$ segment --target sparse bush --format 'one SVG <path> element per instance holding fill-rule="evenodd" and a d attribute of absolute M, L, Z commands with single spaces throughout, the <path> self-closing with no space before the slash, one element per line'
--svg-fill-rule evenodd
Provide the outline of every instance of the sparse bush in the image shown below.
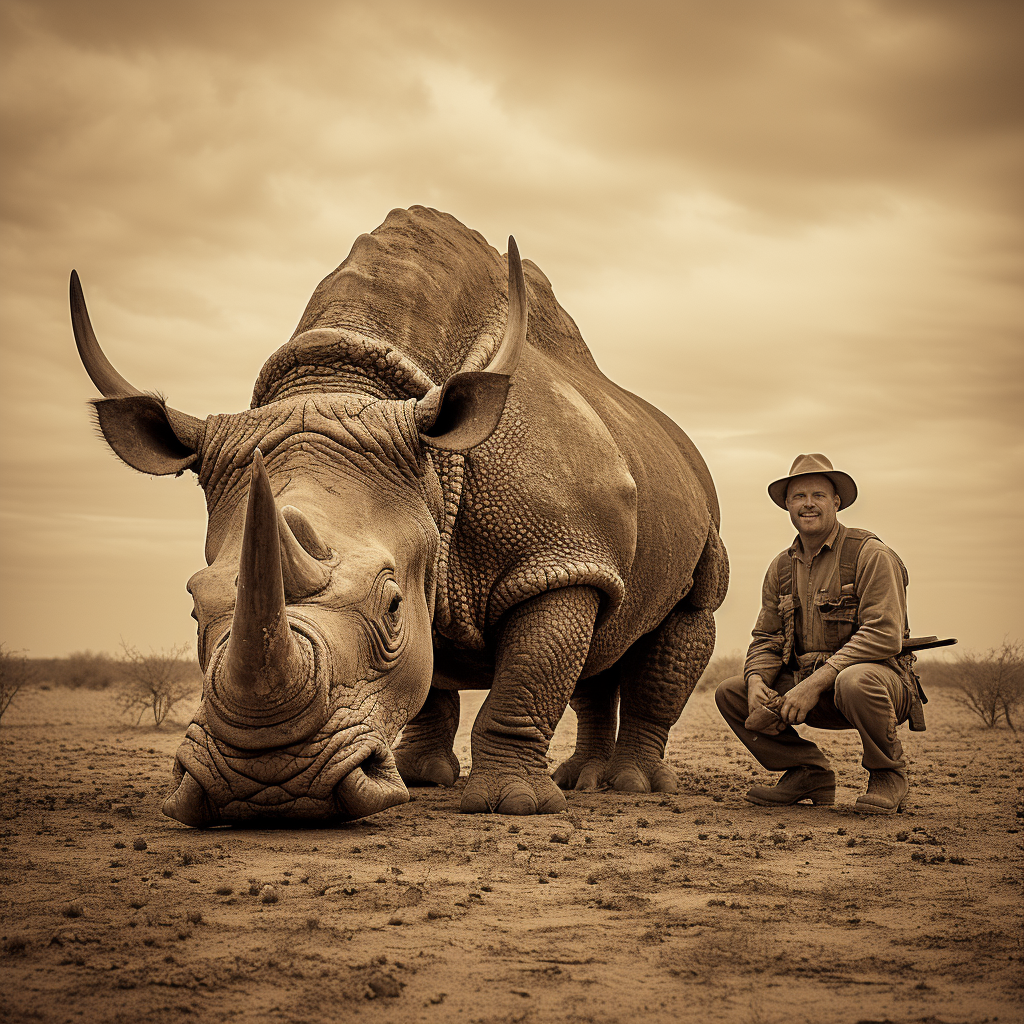
<path fill-rule="evenodd" d="M 742 674 L 745 657 L 742 653 L 733 652 L 726 654 L 717 654 L 713 656 L 695 686 L 695 691 L 702 691 L 715 688 L 721 682 L 730 677 Z"/>
<path fill-rule="evenodd" d="M 122 640 L 122 655 L 120 660 L 122 687 L 119 702 L 126 713 L 138 712 L 137 725 L 147 710 L 152 712 L 155 724 L 158 728 L 174 706 L 193 694 L 202 681 L 197 663 L 186 657 L 187 645 L 182 644 L 167 651 L 153 652 L 145 656 L 136 648 Z"/>
<path fill-rule="evenodd" d="M 43 668 L 47 678 L 56 685 L 72 688 L 82 688 L 94 690 L 107 689 L 120 675 L 117 661 L 105 654 L 86 651 L 72 653 L 65 658 L 50 660 Z"/>
<path fill-rule="evenodd" d="M 0 642 L 0 720 L 21 688 L 34 677 L 34 668 L 27 658 L 20 653 L 4 649 L 4 644 Z"/>
<path fill-rule="evenodd" d="M 1014 717 L 1018 716 L 1024 702 L 1024 644 L 1020 641 L 1004 640 L 1000 647 L 991 649 L 982 656 L 969 651 L 957 656 L 953 665 L 948 667 L 955 690 L 952 700 L 976 714 L 990 729 L 1002 720 L 1016 733 Z"/>

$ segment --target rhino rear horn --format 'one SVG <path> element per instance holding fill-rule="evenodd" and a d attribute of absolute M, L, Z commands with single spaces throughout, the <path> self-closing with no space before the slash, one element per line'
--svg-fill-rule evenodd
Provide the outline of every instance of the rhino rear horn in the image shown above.
<path fill-rule="evenodd" d="M 299 601 L 325 589 L 331 578 L 331 570 L 322 562 L 330 556 L 330 550 L 320 539 L 310 521 L 295 506 L 285 506 L 280 510 L 279 533 L 281 548 L 282 570 L 285 595 L 287 601 Z"/>

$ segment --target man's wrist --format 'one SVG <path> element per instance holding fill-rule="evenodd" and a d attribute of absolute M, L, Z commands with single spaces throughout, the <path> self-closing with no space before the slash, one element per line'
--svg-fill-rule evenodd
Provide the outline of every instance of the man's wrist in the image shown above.
<path fill-rule="evenodd" d="M 820 692 L 824 692 L 829 689 L 834 685 L 838 672 L 832 665 L 825 663 L 812 673 L 812 677 L 807 677 L 814 682 Z"/>

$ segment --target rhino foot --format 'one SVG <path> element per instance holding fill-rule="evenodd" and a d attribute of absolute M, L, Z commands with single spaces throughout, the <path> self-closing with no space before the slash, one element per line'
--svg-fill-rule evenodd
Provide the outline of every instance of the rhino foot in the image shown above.
<path fill-rule="evenodd" d="M 408 786 L 429 786 L 452 787 L 460 776 L 461 768 L 458 758 L 450 751 L 446 752 L 418 753 L 413 749 L 404 749 L 400 746 L 395 752 L 396 763 L 403 782 Z"/>
<path fill-rule="evenodd" d="M 596 790 L 602 787 L 602 778 L 606 765 L 606 760 L 598 758 L 588 758 L 575 755 L 556 767 L 552 777 L 555 784 L 564 790 L 573 789 L 581 791 Z"/>
<path fill-rule="evenodd" d="M 566 797 L 547 774 L 533 774 L 526 776 L 492 771 L 478 772 L 474 769 L 471 773 L 461 801 L 460 812 L 465 813 L 491 813 L 519 815 L 558 813 L 567 809 Z"/>
<path fill-rule="evenodd" d="M 678 789 L 678 780 L 675 773 L 662 761 L 656 762 L 648 771 L 636 764 L 617 765 L 614 759 L 605 773 L 604 782 L 610 789 L 621 792 L 644 793 L 654 792 L 665 793 L 676 793 Z"/>

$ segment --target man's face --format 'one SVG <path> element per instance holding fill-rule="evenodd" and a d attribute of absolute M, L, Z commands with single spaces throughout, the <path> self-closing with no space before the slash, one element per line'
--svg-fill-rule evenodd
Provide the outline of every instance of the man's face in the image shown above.
<path fill-rule="evenodd" d="M 796 477 L 789 484 L 786 497 L 786 505 L 794 525 L 802 537 L 825 539 L 834 527 L 840 500 L 830 479 L 824 475 L 813 474 Z"/>

